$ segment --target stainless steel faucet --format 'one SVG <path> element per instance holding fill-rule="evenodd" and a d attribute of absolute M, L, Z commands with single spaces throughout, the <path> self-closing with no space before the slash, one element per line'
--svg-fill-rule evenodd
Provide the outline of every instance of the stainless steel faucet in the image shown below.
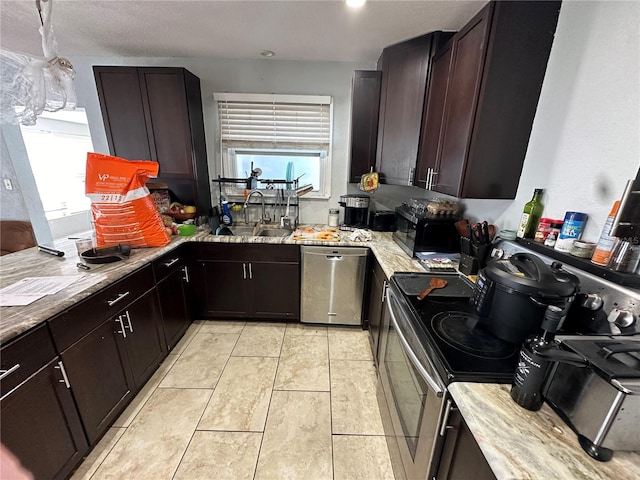
<path fill-rule="evenodd" d="M 259 194 L 261 198 L 261 204 L 262 208 L 261 221 L 263 223 L 268 223 L 272 220 L 267 214 L 265 208 L 265 200 L 264 195 L 260 190 L 254 189 L 249 192 L 244 205 L 245 211 L 249 203 L 250 198 L 255 194 Z"/>

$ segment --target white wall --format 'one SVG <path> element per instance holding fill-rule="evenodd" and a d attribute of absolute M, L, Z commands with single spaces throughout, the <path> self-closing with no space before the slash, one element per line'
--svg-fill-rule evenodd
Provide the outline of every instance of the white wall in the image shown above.
<path fill-rule="evenodd" d="M 312 223 L 327 223 L 328 208 L 337 206 L 338 197 L 346 192 L 349 151 L 351 79 L 355 69 L 376 68 L 372 65 L 338 62 L 306 62 L 280 61 L 272 59 L 249 60 L 186 58 L 83 57 L 75 57 L 70 59 L 77 71 L 76 83 L 79 106 L 85 106 L 95 150 L 101 153 L 109 153 L 92 70 L 93 65 L 177 66 L 186 68 L 200 78 L 202 93 L 210 178 L 216 178 L 220 161 L 220 149 L 214 130 L 215 122 L 213 92 L 303 94 L 329 95 L 333 97 L 334 107 L 333 140 L 331 182 L 331 196 L 329 200 L 301 199 L 301 221 Z"/>
<path fill-rule="evenodd" d="M 516 229 L 524 203 L 531 199 L 534 188 L 545 188 L 544 217 L 563 218 L 566 211 L 580 211 L 590 215 L 583 236 L 585 240 L 597 240 L 613 202 L 621 197 L 627 179 L 635 177 L 640 165 L 640 1 L 576 1 L 563 1 L 557 28 L 516 199 L 495 221 L 500 227 Z"/>

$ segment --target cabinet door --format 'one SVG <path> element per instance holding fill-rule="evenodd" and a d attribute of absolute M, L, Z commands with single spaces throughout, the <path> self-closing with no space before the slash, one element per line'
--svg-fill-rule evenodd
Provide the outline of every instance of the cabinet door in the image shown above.
<path fill-rule="evenodd" d="M 465 480 L 471 478 L 479 480 L 496 480 L 493 472 L 466 423 L 457 410 L 453 410 L 450 416 L 446 436 L 436 479 L 441 480 Z"/>
<path fill-rule="evenodd" d="M 88 447 L 87 443 L 70 390 L 65 385 L 58 359 L 54 359 L 19 387 L 2 398 L 1 405 L 1 434 L 2 442 L 37 479 L 64 479 L 81 460 Z"/>
<path fill-rule="evenodd" d="M 249 312 L 249 307 L 247 299 L 248 280 L 248 273 L 247 262 L 207 261 L 199 261 L 196 267 L 200 270 L 199 277 L 201 282 L 198 293 L 200 314 L 207 316 L 245 317 Z"/>
<path fill-rule="evenodd" d="M 491 9 L 486 7 L 462 30 L 454 37 L 453 56 L 445 107 L 439 166 L 435 190 L 444 193 L 457 196 L 459 192 L 470 142 L 484 62 Z"/>
<path fill-rule="evenodd" d="M 385 49 L 383 53 L 383 79 L 381 101 L 385 105 L 381 109 L 380 129 L 378 138 L 377 169 L 381 174 L 381 178 L 385 183 L 400 185 L 413 185 L 412 169 L 415 168 L 417 158 L 419 137 L 431 50 L 432 35 L 426 35 Z"/>
<path fill-rule="evenodd" d="M 125 327 L 126 333 L 125 341 L 134 381 L 134 385 L 138 388 L 148 379 L 158 366 L 166 351 L 165 344 L 161 329 L 161 319 L 155 287 L 130 305 L 118 315 Z"/>
<path fill-rule="evenodd" d="M 95 66 L 93 68 L 110 154 L 130 160 L 146 160 L 153 159 L 148 138 L 143 102 L 137 68 L 133 67 L 109 67 Z"/>
<path fill-rule="evenodd" d="M 452 44 L 450 40 L 433 59 L 430 83 L 427 94 L 424 112 L 420 147 L 414 185 L 424 188 L 430 189 L 429 180 L 433 184 L 438 182 L 438 175 L 440 159 L 439 155 L 440 151 L 442 127 L 444 116 L 447 91 L 452 55 Z M 429 176 L 429 168 L 433 174 Z"/>
<path fill-rule="evenodd" d="M 185 275 L 186 265 L 181 268 L 174 271 L 167 277 L 158 283 L 157 287 L 162 315 L 165 338 L 168 350 L 172 349 L 185 331 L 190 323 L 185 294 Z"/>
<path fill-rule="evenodd" d="M 352 85 L 351 130 L 351 149 L 349 182 L 356 183 L 360 181 L 360 177 L 375 167 L 380 98 L 382 71 L 368 71 L 356 70 L 354 74 Z"/>
<path fill-rule="evenodd" d="M 258 318 L 300 319 L 300 267 L 298 263 L 251 262 L 249 274 L 253 296 L 253 314 Z"/>
<path fill-rule="evenodd" d="M 183 71 L 179 68 L 138 68 L 140 82 L 145 109 L 148 137 L 153 159 L 160 164 L 159 178 L 166 177 L 193 179 L 193 159 L 190 127 Z"/>
<path fill-rule="evenodd" d="M 371 272 L 370 278 L 369 309 L 368 313 L 369 329 L 369 338 L 375 364 L 378 365 L 378 349 L 380 334 L 381 322 L 385 299 L 384 297 L 386 289 L 387 281 L 386 277 L 379 264 L 374 260 L 374 266 Z"/>
<path fill-rule="evenodd" d="M 91 445 L 95 443 L 128 402 L 132 394 L 133 380 L 127 360 L 123 334 L 119 323 L 111 318 L 61 353 L 62 357 L 86 434 Z"/>

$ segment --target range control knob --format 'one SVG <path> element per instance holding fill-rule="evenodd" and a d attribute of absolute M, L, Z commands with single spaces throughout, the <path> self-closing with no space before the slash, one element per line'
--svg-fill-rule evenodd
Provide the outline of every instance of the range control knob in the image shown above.
<path fill-rule="evenodd" d="M 636 319 L 633 313 L 627 310 L 617 308 L 612 309 L 607 318 L 610 323 L 614 323 L 620 327 L 629 327 L 635 323 Z"/>
<path fill-rule="evenodd" d="M 603 301 L 599 294 L 589 293 L 591 294 L 579 294 L 577 299 L 579 306 L 595 311 L 601 308 L 603 304 Z"/>
<path fill-rule="evenodd" d="M 498 260 L 502 259 L 504 256 L 504 250 L 499 248 L 493 248 L 490 254 L 491 258 L 494 258 Z"/>

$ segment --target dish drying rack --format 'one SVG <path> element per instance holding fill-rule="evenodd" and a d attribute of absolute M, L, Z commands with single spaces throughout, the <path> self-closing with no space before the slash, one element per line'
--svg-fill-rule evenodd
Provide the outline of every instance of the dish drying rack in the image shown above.
<path fill-rule="evenodd" d="M 296 226 L 299 215 L 299 198 L 294 194 L 299 185 L 299 177 L 295 179 L 260 179 L 252 176 L 248 178 L 219 177 L 210 181 L 218 184 L 218 215 L 221 220 L 222 212 L 222 202 L 225 197 L 225 192 L 223 192 L 223 184 L 229 184 L 244 185 L 246 193 L 252 190 L 257 190 L 264 194 L 265 208 L 271 207 L 274 213 L 273 220 L 279 222 L 280 218 L 287 214 L 287 206 L 289 213 L 289 217 L 294 219 L 294 226 Z M 244 204 L 246 197 L 241 200 L 226 199 L 231 203 L 240 203 Z M 260 203 L 252 201 L 249 205 L 260 205 Z M 257 184 L 262 184 L 266 188 L 257 188 Z M 266 192 L 276 192 L 273 196 Z M 241 194 L 233 194 L 233 196 L 238 196 Z"/>

